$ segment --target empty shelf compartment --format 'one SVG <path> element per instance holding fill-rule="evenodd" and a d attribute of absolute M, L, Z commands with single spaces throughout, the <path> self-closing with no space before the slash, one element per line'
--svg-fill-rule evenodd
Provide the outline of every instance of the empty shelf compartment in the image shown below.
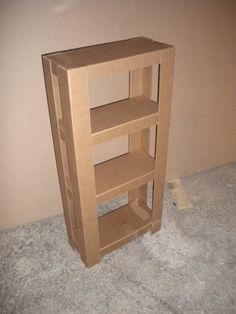
<path fill-rule="evenodd" d="M 145 184 L 150 181 L 154 179 L 155 167 L 155 159 L 148 154 L 140 150 L 136 150 L 129 153 L 120 156 L 102 163 L 95 166 L 96 200 L 97 204 L 101 203 L 121 194 Z"/>
<path fill-rule="evenodd" d="M 94 144 L 98 144 L 116 137 L 131 133 L 134 133 L 142 129 L 149 128 L 150 126 L 158 123 L 157 103 L 144 96 L 139 96 L 132 98 L 123 100 L 99 107 L 90 110 L 91 114 L 91 120 L 92 142 Z"/>
<path fill-rule="evenodd" d="M 151 223 L 151 211 L 143 202 L 139 200 L 134 201 L 98 218 L 99 231 L 100 239 L 100 250 L 102 255 L 103 255 L 125 244 L 148 231 L 149 231 Z"/>

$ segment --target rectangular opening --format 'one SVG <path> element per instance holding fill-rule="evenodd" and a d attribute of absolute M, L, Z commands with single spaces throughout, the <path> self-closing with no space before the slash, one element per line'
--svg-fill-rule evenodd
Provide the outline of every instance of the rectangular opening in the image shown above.
<path fill-rule="evenodd" d="M 89 103 L 91 109 L 96 107 L 115 102 L 120 100 L 129 98 L 129 71 L 118 73 L 111 75 L 106 76 L 99 78 L 89 80 Z"/>
<path fill-rule="evenodd" d="M 143 148 L 142 143 L 136 143 L 137 138 L 135 138 L 128 136 L 118 138 L 112 141 L 106 142 L 92 147 L 93 153 L 96 189 L 96 197 L 97 205 L 118 195 L 139 187 L 154 179 L 155 167 L 155 137 L 156 127 L 150 129 L 146 129 L 146 131 L 150 130 L 150 137 L 147 139 L 148 143 L 147 142 Z M 137 132 L 138 137 L 142 133 Z"/>
<path fill-rule="evenodd" d="M 152 196 L 153 180 L 148 183 L 148 195 L 147 200 L 141 199 L 137 194 L 137 198 L 133 198 L 132 191 L 129 200 L 129 192 L 120 195 L 106 202 L 100 204 L 97 208 L 100 242 L 100 250 L 102 255 L 103 255 L 125 244 L 150 230 L 152 221 L 151 222 L 152 214 Z"/>
<path fill-rule="evenodd" d="M 98 107 L 91 110 L 91 120 L 92 142 L 93 144 L 97 144 L 111 139 L 117 137 L 127 134 L 135 133 L 152 125 L 156 125 L 158 122 L 157 103 L 144 96 L 137 96 L 129 99 Z"/>
<path fill-rule="evenodd" d="M 160 65 L 158 64 L 154 64 L 152 67 L 152 77 L 151 81 L 152 83 L 151 94 L 150 98 L 157 103 L 159 102 L 159 77 Z"/>
<path fill-rule="evenodd" d="M 103 255 L 125 244 L 139 236 L 150 230 L 151 224 L 151 211 L 144 202 L 138 199 L 128 203 L 127 195 L 124 195 L 110 202 L 107 206 L 103 205 L 102 211 L 104 214 L 99 216 L 98 220 L 100 241 L 100 250 L 102 255 Z M 110 209 L 117 206 L 117 201 L 121 206 L 112 210 Z"/>
<path fill-rule="evenodd" d="M 61 119 L 62 117 L 61 99 L 60 96 L 59 84 L 58 77 L 54 74 L 52 74 L 52 78 L 54 89 L 54 100 L 55 104 L 56 114 L 57 119 Z"/>
<path fill-rule="evenodd" d="M 97 207 L 97 216 L 100 217 L 121 207 L 122 206 L 127 205 L 129 202 L 129 192 L 126 192 L 126 193 L 119 195 L 111 199 L 111 200 L 100 203 Z M 146 200 L 142 200 L 146 205 L 149 209 L 149 213 L 151 213 L 152 209 L 153 201 L 152 199 L 153 195 L 153 186 L 154 182 L 153 180 L 147 183 L 148 192 L 147 190 L 147 198 Z"/>
<path fill-rule="evenodd" d="M 100 217 L 106 214 L 107 214 L 112 211 L 118 209 L 118 208 L 127 204 L 128 204 L 128 192 L 127 192 L 111 199 L 111 200 L 101 203 L 97 206 L 97 216 Z"/>
<path fill-rule="evenodd" d="M 91 79 L 89 82 L 89 100 L 91 111 L 91 120 L 92 144 L 94 145 L 108 141 L 114 138 L 137 132 L 140 130 L 147 128 L 158 123 L 158 104 L 159 64 L 151 66 L 106 76 L 98 79 Z"/>
<path fill-rule="evenodd" d="M 122 136 L 109 141 L 104 142 L 100 144 L 94 145 L 92 147 L 92 154 L 94 166 L 95 165 L 114 158 L 124 154 L 128 153 L 129 149 L 128 139 L 128 135 L 124 136 Z"/>
<path fill-rule="evenodd" d="M 155 169 L 155 161 L 150 155 L 145 152 L 141 150 L 136 150 L 120 156 L 99 164 L 94 167 L 95 174 L 96 194 L 96 200 L 97 204 L 103 202 L 112 198 L 129 190 L 135 189 L 144 184 L 154 179 Z"/>

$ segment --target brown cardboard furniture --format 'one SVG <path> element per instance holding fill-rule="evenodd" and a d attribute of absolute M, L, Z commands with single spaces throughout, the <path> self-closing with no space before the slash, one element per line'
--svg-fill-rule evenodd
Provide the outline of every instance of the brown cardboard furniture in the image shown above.
<path fill-rule="evenodd" d="M 174 59 L 174 47 L 156 41 L 143 37 L 49 54 L 43 56 L 43 63 L 50 117 L 65 219 L 70 245 L 80 253 L 81 258 L 88 268 L 100 262 L 101 256 L 125 244 L 148 231 L 155 232 L 160 230 L 165 179 L 170 113 L 172 83 Z M 88 102 L 88 81 L 92 79 L 128 70 L 130 74 L 129 84 L 130 98 L 113 103 L 91 109 Z M 129 134 L 129 152 L 125 154 L 94 166 L 91 154 L 91 146 L 126 134 Z M 98 218 L 95 207 L 101 203 L 119 195 L 128 191 L 129 203 Z M 159 64 L 158 102 L 151 101 L 152 68 L 153 64 Z M 150 129 L 152 125 L 157 125 L 155 159 L 149 155 L 149 143 Z M 149 181 L 154 181 L 152 210 L 147 205 L 147 185 Z"/>

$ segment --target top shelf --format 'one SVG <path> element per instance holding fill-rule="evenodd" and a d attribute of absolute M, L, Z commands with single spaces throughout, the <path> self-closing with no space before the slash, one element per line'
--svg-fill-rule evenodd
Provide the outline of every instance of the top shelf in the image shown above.
<path fill-rule="evenodd" d="M 124 58 L 131 57 L 148 53 L 168 49 L 173 47 L 163 43 L 157 42 L 148 38 L 144 37 L 138 37 L 130 39 L 102 44 L 93 46 L 85 47 L 69 50 L 53 53 L 47 54 L 42 57 L 49 59 L 54 63 L 68 70 L 70 69 L 79 68 L 111 61 Z"/>

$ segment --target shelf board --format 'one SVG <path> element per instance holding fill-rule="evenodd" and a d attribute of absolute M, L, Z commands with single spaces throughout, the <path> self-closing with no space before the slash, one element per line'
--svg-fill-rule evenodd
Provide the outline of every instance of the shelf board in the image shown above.
<path fill-rule="evenodd" d="M 139 236 L 150 230 L 151 222 L 151 211 L 144 203 L 139 200 L 135 200 L 135 201 L 119 208 L 102 216 L 98 218 L 99 231 L 100 239 L 100 251 L 102 255 L 103 255 L 129 242 Z"/>
<path fill-rule="evenodd" d="M 138 96 L 133 98 L 123 100 L 99 107 L 90 110 L 91 114 L 91 120 L 92 142 L 94 144 L 98 144 L 116 137 L 131 133 L 134 133 L 142 129 L 148 128 L 152 125 L 157 124 L 158 120 L 157 103 L 144 96 Z"/>
<path fill-rule="evenodd" d="M 143 151 L 139 150 L 136 150 L 129 153 L 120 156 L 97 165 L 94 167 L 95 173 L 96 195 L 96 200 L 97 204 L 101 203 L 123 193 L 136 188 L 154 179 L 155 167 L 155 160 L 149 155 Z"/>

